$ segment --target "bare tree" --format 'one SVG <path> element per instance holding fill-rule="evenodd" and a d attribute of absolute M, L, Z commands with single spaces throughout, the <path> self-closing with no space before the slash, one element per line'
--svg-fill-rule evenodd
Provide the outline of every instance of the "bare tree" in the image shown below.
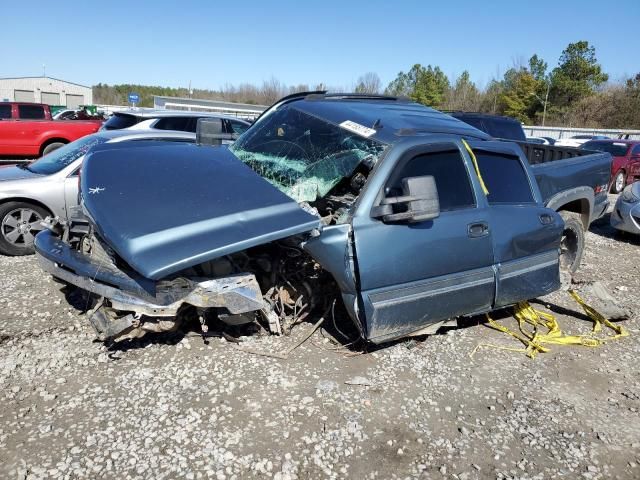
<path fill-rule="evenodd" d="M 354 89 L 356 93 L 372 94 L 376 94 L 380 92 L 382 86 L 381 81 L 378 75 L 374 72 L 368 72 L 359 77 L 356 85 Z"/>

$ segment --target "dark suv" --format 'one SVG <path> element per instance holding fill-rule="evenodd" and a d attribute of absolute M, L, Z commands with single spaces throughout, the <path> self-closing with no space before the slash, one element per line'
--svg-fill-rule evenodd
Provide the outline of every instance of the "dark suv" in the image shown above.
<path fill-rule="evenodd" d="M 521 125 L 516 119 L 509 117 L 483 113 L 469 112 L 450 112 L 450 115 L 490 135 L 495 138 L 526 142 L 526 137 Z"/>
<path fill-rule="evenodd" d="M 198 120 L 202 118 L 211 119 L 222 119 L 224 133 L 239 136 L 251 126 L 250 122 L 240 118 L 221 115 L 217 113 L 158 109 L 137 109 L 114 113 L 103 125 L 101 130 L 116 130 L 120 129 L 143 130 L 162 130 L 183 131 L 195 133 Z"/>

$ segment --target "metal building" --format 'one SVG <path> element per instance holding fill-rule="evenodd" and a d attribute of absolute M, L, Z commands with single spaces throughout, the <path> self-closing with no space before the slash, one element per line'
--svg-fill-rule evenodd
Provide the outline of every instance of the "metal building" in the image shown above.
<path fill-rule="evenodd" d="M 0 101 L 10 101 L 42 103 L 52 105 L 63 105 L 69 108 L 75 109 L 82 105 L 89 105 L 93 103 L 92 88 L 74 83 L 49 77 L 41 77 L 30 77 L 0 78 Z"/>
<path fill-rule="evenodd" d="M 154 108 L 159 109 L 187 110 L 192 111 L 202 111 L 217 112 L 228 115 L 251 119 L 256 118 L 261 113 L 268 108 L 268 106 L 260 105 L 235 103 L 223 101 L 188 98 L 159 96 L 154 96 Z"/>

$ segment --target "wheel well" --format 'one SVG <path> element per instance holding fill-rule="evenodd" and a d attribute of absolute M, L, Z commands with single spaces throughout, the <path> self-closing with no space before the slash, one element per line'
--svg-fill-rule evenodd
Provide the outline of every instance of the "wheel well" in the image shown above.
<path fill-rule="evenodd" d="M 585 231 L 589 228 L 590 212 L 590 207 L 588 199 L 578 199 L 580 200 L 575 200 L 561 206 L 557 210 L 558 212 L 563 211 L 573 212 L 580 214 L 583 225 Z"/>
<path fill-rule="evenodd" d="M 40 156 L 42 156 L 44 149 L 49 145 L 53 143 L 61 143 L 66 144 L 70 142 L 66 139 L 62 138 L 52 138 L 48 139 L 41 145 L 40 150 Z"/>
<path fill-rule="evenodd" d="M 53 213 L 51 209 L 43 203 L 36 200 L 30 198 L 18 197 L 13 197 L 0 200 L 0 205 L 2 205 L 11 202 L 21 202 L 33 205 L 38 206 L 46 211 L 46 212 L 53 217 Z"/>

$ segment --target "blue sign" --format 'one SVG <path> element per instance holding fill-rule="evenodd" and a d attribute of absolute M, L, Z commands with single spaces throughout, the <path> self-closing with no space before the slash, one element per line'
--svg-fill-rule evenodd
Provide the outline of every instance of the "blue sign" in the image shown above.
<path fill-rule="evenodd" d="M 140 98 L 138 93 L 129 93 L 128 95 L 128 99 L 129 103 L 138 103 Z"/>

